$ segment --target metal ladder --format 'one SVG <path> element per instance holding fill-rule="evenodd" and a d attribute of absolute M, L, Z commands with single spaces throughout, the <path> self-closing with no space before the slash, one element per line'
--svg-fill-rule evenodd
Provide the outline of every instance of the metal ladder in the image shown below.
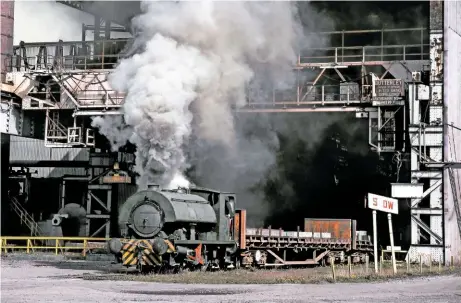
<path fill-rule="evenodd" d="M 18 202 L 16 198 L 12 197 L 10 198 L 11 204 L 10 202 L 11 207 L 16 213 L 20 218 L 21 222 L 21 225 L 26 225 L 29 229 L 31 233 L 29 235 L 39 237 L 43 235 L 43 234 L 38 224 L 19 202 Z"/>
<path fill-rule="evenodd" d="M 450 183 L 452 190 L 453 201 L 456 214 L 457 218 L 458 227 L 460 236 L 461 236 L 461 212 L 459 203 L 458 198 L 458 193 L 454 176 L 453 170 L 452 168 L 448 168 L 449 180 L 450 178 Z"/>

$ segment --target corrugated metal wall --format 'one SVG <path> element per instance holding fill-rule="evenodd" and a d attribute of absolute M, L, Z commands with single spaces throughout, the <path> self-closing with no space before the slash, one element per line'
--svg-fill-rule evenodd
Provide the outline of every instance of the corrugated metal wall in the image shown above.
<path fill-rule="evenodd" d="M 461 1 L 444 1 L 444 93 L 445 115 L 445 123 L 452 124 L 458 128 L 461 128 L 461 29 Z M 458 226 L 453 193 L 448 174 L 445 171 L 444 178 L 445 241 L 445 257 L 447 261 L 451 261 L 451 256 L 454 256 L 455 260 L 461 263 L 461 236 Z M 461 131 L 447 126 L 445 135 L 444 154 L 444 161 L 449 162 L 461 162 Z M 458 200 L 461 204 L 461 192 L 461 168 L 454 172 L 455 182 L 457 186 Z"/>
<path fill-rule="evenodd" d="M 39 160 L 43 161 L 58 160 L 58 161 L 62 160 L 89 161 L 89 148 L 46 148 L 43 140 L 36 139 L 17 136 L 11 136 L 10 147 L 10 161 L 31 160 Z M 36 178 L 58 178 L 64 175 L 73 175 L 82 176 L 87 174 L 85 168 L 30 168 L 39 172 L 32 176 Z"/>

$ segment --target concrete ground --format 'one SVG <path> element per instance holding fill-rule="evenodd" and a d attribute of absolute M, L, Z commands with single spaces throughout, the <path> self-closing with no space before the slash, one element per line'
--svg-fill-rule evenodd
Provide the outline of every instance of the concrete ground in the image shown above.
<path fill-rule="evenodd" d="M 371 283 L 295 285 L 291 284 L 275 285 L 204 285 L 166 284 L 128 281 L 86 280 L 81 278 L 83 274 L 104 275 L 117 271 L 116 267 L 106 262 L 61 261 L 57 260 L 40 261 L 34 260 L 20 260 L 8 258 L 2 258 L 1 269 L 1 302 L 9 303 L 32 302 L 111 302 L 202 302 L 304 302 L 360 302 L 364 303 L 375 302 L 385 303 L 389 302 L 408 303 L 412 302 L 449 303 L 461 303 L 461 277 L 450 276 L 425 278 L 387 282 Z"/>

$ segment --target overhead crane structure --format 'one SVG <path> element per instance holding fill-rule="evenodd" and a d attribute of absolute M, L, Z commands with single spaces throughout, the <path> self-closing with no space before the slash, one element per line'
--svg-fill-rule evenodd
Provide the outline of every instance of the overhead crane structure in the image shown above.
<path fill-rule="evenodd" d="M 248 98 L 246 107 L 235 109 L 242 112 L 356 112 L 358 117 L 370 119 L 370 128 L 393 128 L 394 113 L 401 110 L 402 106 L 373 106 L 373 90 L 375 80 L 396 78 L 405 81 L 412 81 L 412 71 L 422 70 L 424 65 L 428 65 L 429 45 L 424 43 L 427 29 L 422 28 L 408 29 L 349 31 L 314 33 L 331 41 L 336 36 L 340 36 L 341 45 L 335 47 L 306 49 L 299 55 L 297 64 L 294 68 L 297 75 L 297 83 L 292 90 L 278 91 L 273 89 L 271 100 L 259 98 Z M 7 63 L 12 71 L 8 75 L 9 84 L 3 84 L 2 90 L 22 99 L 21 108 L 26 111 L 44 111 L 46 116 L 45 139 L 47 146 L 73 146 L 78 145 L 93 146 L 93 130 L 82 122 L 86 116 L 120 115 L 119 109 L 123 104 L 125 94 L 113 90 L 107 80 L 108 76 L 124 53 L 128 39 L 118 39 L 104 40 L 99 37 L 96 41 L 78 41 L 46 43 L 25 43 L 15 47 L 15 53 Z M 346 46 L 348 36 L 379 34 L 382 42 L 378 45 L 356 46 Z M 396 33 L 407 33 L 421 38 L 418 44 L 398 45 L 386 44 L 384 38 Z M 370 139 L 370 143 L 379 151 L 393 150 L 395 146 L 387 147 Z M 65 112 L 72 112 L 72 118 L 59 117 Z M 379 132 L 372 131 L 375 137 L 380 137 Z"/>

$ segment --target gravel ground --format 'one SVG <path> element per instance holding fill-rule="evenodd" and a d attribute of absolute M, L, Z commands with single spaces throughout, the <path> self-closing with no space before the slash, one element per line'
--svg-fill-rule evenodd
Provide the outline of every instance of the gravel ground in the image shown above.
<path fill-rule="evenodd" d="M 297 285 L 290 284 L 276 285 L 201 285 L 171 284 L 123 281 L 104 281 L 84 280 L 80 277 L 84 274 L 103 275 L 118 271 L 118 267 L 107 262 L 92 262 L 51 260 L 43 261 L 2 258 L 1 271 L 1 302 L 112 302 L 226 302 L 351 302 L 360 302 L 364 303 L 375 302 L 385 303 L 389 302 L 408 303 L 412 302 L 449 303 L 461 303 L 461 276 L 442 276 L 426 278 L 416 278 L 409 280 L 373 283 L 352 283 Z"/>

